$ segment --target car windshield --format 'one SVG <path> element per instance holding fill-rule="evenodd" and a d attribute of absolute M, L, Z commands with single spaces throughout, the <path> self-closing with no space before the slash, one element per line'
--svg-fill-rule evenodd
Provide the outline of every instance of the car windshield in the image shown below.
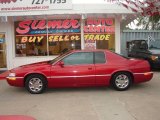
<path fill-rule="evenodd" d="M 153 41 L 149 41 L 149 50 L 155 50 L 160 51 L 160 39 L 157 39 Z"/>
<path fill-rule="evenodd" d="M 60 55 L 54 59 L 50 61 L 49 60 L 49 64 L 53 64 L 54 63 L 57 61 L 58 61 L 68 54 L 71 53 L 69 52 L 71 51 L 67 52 L 63 54 Z"/>
<path fill-rule="evenodd" d="M 142 50 L 147 50 L 148 48 L 147 42 L 144 40 L 137 40 L 130 42 L 129 47 L 129 51 L 136 50 L 142 49 L 140 50 L 144 49 Z"/>

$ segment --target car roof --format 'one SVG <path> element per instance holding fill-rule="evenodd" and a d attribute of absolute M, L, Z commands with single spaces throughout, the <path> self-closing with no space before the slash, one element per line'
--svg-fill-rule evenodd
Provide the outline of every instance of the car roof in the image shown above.
<path fill-rule="evenodd" d="M 83 50 L 72 50 L 72 52 L 105 52 L 110 50 L 99 49 L 97 49 L 89 50 L 85 49 Z"/>

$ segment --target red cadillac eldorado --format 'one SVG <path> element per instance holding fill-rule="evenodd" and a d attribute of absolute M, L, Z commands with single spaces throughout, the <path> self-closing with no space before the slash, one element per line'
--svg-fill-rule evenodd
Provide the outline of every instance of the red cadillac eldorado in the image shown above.
<path fill-rule="evenodd" d="M 47 61 L 26 65 L 21 66 L 13 69 L 8 72 L 10 72 L 7 78 L 7 82 L 12 86 L 21 87 L 25 87 L 30 93 L 35 94 L 41 93 L 47 88 L 72 87 L 80 87 L 103 86 L 108 86 L 110 85 L 117 90 L 121 91 L 126 90 L 133 84 L 144 82 L 151 80 L 153 76 L 153 72 L 151 72 L 149 63 L 144 60 L 133 59 L 124 57 L 123 56 L 107 50 L 74 50 L 76 51 L 71 51 L 59 56 L 51 61 Z"/>

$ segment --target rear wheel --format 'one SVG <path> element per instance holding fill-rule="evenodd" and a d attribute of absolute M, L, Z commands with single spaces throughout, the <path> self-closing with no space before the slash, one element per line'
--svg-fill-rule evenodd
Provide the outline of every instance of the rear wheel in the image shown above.
<path fill-rule="evenodd" d="M 120 73 L 116 73 L 113 77 L 111 83 L 111 84 L 113 87 L 114 88 L 117 90 L 122 91 L 126 90 L 131 86 L 132 82 L 132 78 L 130 74 L 126 72 L 118 72 Z"/>
<path fill-rule="evenodd" d="M 41 75 L 35 74 L 31 75 L 26 78 L 25 84 L 25 87 L 30 93 L 35 94 L 40 94 L 41 93 L 46 89 L 47 85 L 46 79 Z"/>

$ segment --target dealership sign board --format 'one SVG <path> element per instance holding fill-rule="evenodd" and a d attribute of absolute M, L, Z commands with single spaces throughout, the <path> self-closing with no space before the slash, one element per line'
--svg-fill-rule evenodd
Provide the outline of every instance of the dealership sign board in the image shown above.
<path fill-rule="evenodd" d="M 0 0 L 0 12 L 13 11 L 30 11 L 43 10 L 47 10 L 62 9 L 72 9 L 72 0 Z"/>
<path fill-rule="evenodd" d="M 115 35 L 115 22 L 113 18 L 100 18 L 98 19 L 88 19 L 85 21 L 84 32 L 85 45 L 85 49 L 96 49 L 96 41 L 109 41 L 113 39 Z"/>
<path fill-rule="evenodd" d="M 28 42 L 31 43 L 40 42 L 47 36 L 49 42 L 64 41 L 76 40 L 80 40 L 80 31 L 81 33 L 80 26 L 80 20 L 78 19 L 59 19 L 55 20 L 29 20 L 17 22 L 15 22 L 15 27 L 16 37 L 20 37 L 20 43 L 24 43 Z"/>
<path fill-rule="evenodd" d="M 55 20 L 33 20 L 19 21 L 15 22 L 15 29 L 16 37 L 21 37 L 21 43 L 23 43 L 30 42 L 28 43 L 40 42 L 47 36 L 49 42 L 61 41 L 80 40 L 81 29 L 80 28 L 80 20 L 78 19 L 59 19 Z M 97 20 L 91 19 L 87 19 L 85 23 L 84 30 L 84 36 L 86 47 L 96 48 L 96 41 L 109 41 L 113 39 L 114 39 L 115 31 L 114 19 L 110 18 L 106 18 L 104 19 L 95 19 Z"/>

